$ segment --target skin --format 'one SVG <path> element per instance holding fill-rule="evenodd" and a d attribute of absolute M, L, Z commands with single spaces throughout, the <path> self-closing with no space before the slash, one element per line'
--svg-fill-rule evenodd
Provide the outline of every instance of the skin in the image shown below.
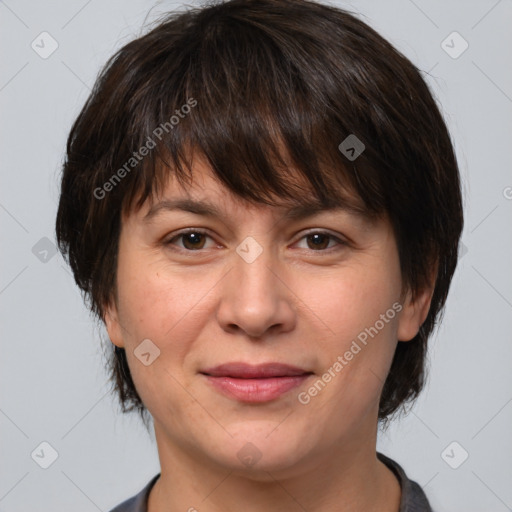
<path fill-rule="evenodd" d="M 245 511 L 398 512 L 401 492 L 396 476 L 376 457 L 378 400 L 398 341 L 412 340 L 428 313 L 432 289 L 425 290 L 413 300 L 409 294 L 401 296 L 402 283 L 395 237 L 386 218 L 372 223 L 344 210 L 324 211 L 304 220 L 285 220 L 285 208 L 247 203 L 234 196 L 216 180 L 204 161 L 195 159 L 192 186 L 183 188 L 171 177 L 161 197 L 208 200 L 224 212 L 224 218 L 212 218 L 188 212 L 162 210 L 145 223 L 151 203 L 123 218 L 118 259 L 116 303 L 106 308 L 105 323 L 112 343 L 125 348 L 131 373 L 140 396 L 153 417 L 162 474 L 150 493 L 148 512 L 206 511 L 213 512 Z M 256 364 L 275 360 L 315 372 L 303 385 L 270 402 L 250 405 L 225 396 L 210 386 L 200 371 L 232 360 Z M 403 307 L 306 406 L 298 401 L 298 394 L 305 391 L 350 348 L 352 341 L 398 301 Z M 264 250 L 252 263 L 247 263 L 235 250 L 247 236 L 253 237 Z M 149 339 L 160 349 L 160 355 L 147 367 L 133 354 L 143 339 Z M 236 454 L 250 441 L 262 457 L 253 466 L 244 465 Z M 207 236 L 194 239 L 175 234 L 186 227 L 209 231 Z M 311 241 L 310 232 L 328 232 L 336 238 L 324 238 L 319 249 Z"/>

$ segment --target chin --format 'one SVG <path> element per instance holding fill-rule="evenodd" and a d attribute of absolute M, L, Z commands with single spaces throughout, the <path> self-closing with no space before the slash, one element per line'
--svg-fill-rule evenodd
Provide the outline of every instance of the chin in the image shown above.
<path fill-rule="evenodd" d="M 220 445 L 221 453 L 211 454 L 214 458 L 228 469 L 236 474 L 247 476 L 258 481 L 270 481 L 274 479 L 267 472 L 273 473 L 277 472 L 284 473 L 294 472 L 300 462 L 306 456 L 309 445 L 307 435 L 301 436 L 299 432 L 284 428 L 284 423 L 277 428 L 275 423 L 271 423 L 267 422 L 252 422 L 237 425 L 236 432 L 228 443 Z M 231 432 L 235 430 L 227 428 Z"/>

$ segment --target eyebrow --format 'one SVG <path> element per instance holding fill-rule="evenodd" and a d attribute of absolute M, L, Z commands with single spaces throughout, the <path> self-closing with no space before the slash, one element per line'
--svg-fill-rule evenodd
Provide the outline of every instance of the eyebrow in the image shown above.
<path fill-rule="evenodd" d="M 149 223 L 157 216 L 163 212 L 168 211 L 184 211 L 207 217 L 223 219 L 227 217 L 216 205 L 205 201 L 182 198 L 183 199 L 169 199 L 163 200 L 153 205 L 146 214 L 143 219 L 143 223 Z M 316 202 L 301 204 L 287 209 L 281 217 L 287 220 L 300 220 L 328 211 L 344 211 L 358 217 L 364 219 L 368 219 L 368 213 L 358 206 L 346 203 L 341 203 L 335 206 L 327 207 Z"/>

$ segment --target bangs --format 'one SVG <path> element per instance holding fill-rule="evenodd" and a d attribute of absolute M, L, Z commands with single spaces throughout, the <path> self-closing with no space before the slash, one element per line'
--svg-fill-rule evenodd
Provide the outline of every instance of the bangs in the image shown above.
<path fill-rule="evenodd" d="M 196 24 L 197 38 L 187 34 L 188 41 L 181 41 L 175 46 L 188 49 L 177 54 L 168 48 L 151 49 L 151 43 L 145 56 L 154 55 L 147 67 L 160 70 L 158 78 L 143 76 L 144 69 L 139 66 L 139 76 L 130 77 L 142 90 L 146 80 L 151 83 L 154 90 L 135 95 L 128 108 L 136 114 L 128 121 L 133 138 L 131 152 L 152 140 L 155 146 L 131 174 L 123 194 L 123 208 L 125 213 L 162 193 L 172 172 L 182 186 L 190 185 L 193 173 L 193 158 L 198 154 L 206 160 L 218 180 L 236 195 L 250 202 L 278 205 L 290 200 L 294 204 L 315 203 L 324 208 L 342 206 L 368 216 L 373 216 L 383 211 L 383 201 L 376 184 L 378 178 L 361 155 L 356 162 L 349 161 L 338 149 L 340 142 L 355 131 L 348 128 L 356 125 L 350 118 L 340 119 L 339 109 L 332 108 L 332 93 L 325 87 L 333 81 L 322 79 L 323 87 L 319 88 L 318 69 L 308 65 L 308 55 L 302 50 L 300 41 L 290 37 L 277 41 L 255 22 L 239 21 L 234 16 Z M 336 95 L 340 97 L 340 88 L 336 86 Z M 362 133 L 355 133 L 362 140 Z"/>

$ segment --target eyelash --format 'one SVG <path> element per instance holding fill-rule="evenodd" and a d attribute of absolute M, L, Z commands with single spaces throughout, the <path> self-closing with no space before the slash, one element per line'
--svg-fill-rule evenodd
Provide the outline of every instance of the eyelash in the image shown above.
<path fill-rule="evenodd" d="M 301 240 L 312 235 L 323 235 L 329 237 L 329 239 L 337 242 L 338 247 L 332 247 L 325 249 L 314 250 L 312 249 L 301 249 L 316 253 L 331 253 L 334 249 L 334 251 L 338 250 L 342 247 L 349 244 L 345 241 L 326 231 L 314 230 L 304 234 L 299 240 Z M 177 239 L 191 233 L 203 235 L 213 239 L 208 232 L 200 229 L 188 228 L 172 235 L 173 236 L 163 243 L 167 246 L 175 245 L 172 242 Z M 183 253 L 199 253 L 207 249 L 201 249 L 193 250 L 182 248 L 173 248 L 175 251 Z"/>

